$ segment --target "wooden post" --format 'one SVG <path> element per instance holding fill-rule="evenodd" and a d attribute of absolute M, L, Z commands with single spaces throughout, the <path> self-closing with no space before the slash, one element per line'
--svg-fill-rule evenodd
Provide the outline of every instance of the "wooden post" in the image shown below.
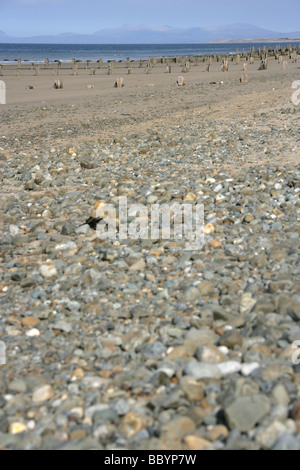
<path fill-rule="evenodd" d="M 73 76 L 77 76 L 78 74 L 78 66 L 75 62 L 73 65 Z"/>
<path fill-rule="evenodd" d="M 246 72 L 248 71 L 248 63 L 244 63 L 243 66 L 243 71 Z"/>
<path fill-rule="evenodd" d="M 53 88 L 58 89 L 62 89 L 63 87 L 63 82 L 59 79 L 55 81 L 53 87 Z"/>
<path fill-rule="evenodd" d="M 124 79 L 121 77 L 117 78 L 117 79 L 114 86 L 117 88 L 121 88 L 124 87 Z"/>
<path fill-rule="evenodd" d="M 128 75 L 131 75 L 132 73 L 132 68 L 130 67 L 128 67 L 127 72 Z"/>
<path fill-rule="evenodd" d="M 244 74 L 243 73 L 240 79 L 240 82 L 243 84 L 248 83 L 248 75 Z"/>
<path fill-rule="evenodd" d="M 45 60 L 45 66 L 47 70 L 49 67 L 49 60 L 47 57 Z"/>
<path fill-rule="evenodd" d="M 93 67 L 91 70 L 91 71 L 90 75 L 94 76 L 96 73 L 96 69 Z"/>
<path fill-rule="evenodd" d="M 35 76 L 39 76 L 40 74 L 40 67 L 41 66 L 37 65 L 35 67 Z"/>
<path fill-rule="evenodd" d="M 100 70 L 103 64 L 103 60 L 104 59 L 100 58 L 98 60 L 99 66 L 99 68 Z"/>
<path fill-rule="evenodd" d="M 184 78 L 183 76 L 179 76 L 176 83 L 177 83 L 178 86 L 183 86 L 185 85 Z"/>
<path fill-rule="evenodd" d="M 268 66 L 268 59 L 266 58 L 264 59 L 262 59 L 261 63 L 258 70 L 267 70 Z"/>
<path fill-rule="evenodd" d="M 3 67 L 0 63 L 0 76 L 3 76 Z"/>
<path fill-rule="evenodd" d="M 222 68 L 220 69 L 224 72 L 228 72 L 229 69 L 228 64 L 228 60 L 226 59 L 224 59 L 222 63 Z"/>

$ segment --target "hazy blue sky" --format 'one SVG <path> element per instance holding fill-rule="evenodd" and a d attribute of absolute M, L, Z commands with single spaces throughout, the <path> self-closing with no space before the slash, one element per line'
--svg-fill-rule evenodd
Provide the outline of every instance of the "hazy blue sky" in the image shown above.
<path fill-rule="evenodd" d="M 167 25 L 177 27 L 208 26 L 223 25 L 239 22 L 253 24 L 280 32 L 291 32 L 300 30 L 300 0 L 140 0 L 0 0 L 0 29 L 10 35 L 19 36 L 27 36 L 43 34 L 57 34 L 63 32 L 92 33 L 103 28 L 117 27 L 127 24 L 154 26 L 162 26 Z"/>

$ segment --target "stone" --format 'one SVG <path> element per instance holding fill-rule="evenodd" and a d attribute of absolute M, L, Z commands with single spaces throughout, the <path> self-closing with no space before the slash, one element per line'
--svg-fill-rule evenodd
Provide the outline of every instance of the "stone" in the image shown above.
<path fill-rule="evenodd" d="M 215 426 L 213 426 L 209 427 L 207 434 L 210 441 L 215 441 L 218 439 L 226 439 L 228 436 L 229 432 L 225 425 L 217 425 Z"/>
<path fill-rule="evenodd" d="M 246 314 L 251 312 L 255 306 L 256 304 L 256 300 L 252 298 L 252 294 L 250 293 L 244 293 L 241 299 L 240 308 L 240 313 L 242 314 Z"/>
<path fill-rule="evenodd" d="M 180 440 L 186 435 L 194 431 L 195 427 L 194 421 L 187 417 L 183 416 L 181 417 L 177 417 L 162 426 L 161 431 L 161 438 L 164 443 L 173 441 Z"/>
<path fill-rule="evenodd" d="M 35 403 L 40 403 L 51 400 L 54 396 L 54 392 L 52 386 L 50 385 L 44 385 L 34 390 L 32 398 L 32 401 Z"/>
<path fill-rule="evenodd" d="M 189 363 L 185 366 L 184 370 L 185 374 L 189 376 L 195 378 L 193 379 L 198 380 L 206 378 L 210 378 L 217 379 L 221 378 L 221 372 L 218 366 L 219 365 L 213 364 L 198 363 L 194 361 Z"/>
<path fill-rule="evenodd" d="M 256 395 L 235 397 L 230 404 L 226 405 L 224 409 L 226 421 L 230 429 L 237 429 L 241 432 L 247 432 L 254 428 L 256 424 L 260 423 L 264 417 L 268 415 L 271 408 L 269 399 L 265 396 L 261 394 Z"/>
<path fill-rule="evenodd" d="M 127 438 L 131 438 L 137 434 L 144 429 L 145 429 L 152 424 L 152 419 L 148 416 L 137 412 L 129 411 L 124 417 L 120 426 L 119 425 L 119 429 Z"/>
<path fill-rule="evenodd" d="M 49 263 L 50 264 L 42 265 L 41 264 L 40 271 L 42 275 L 45 279 L 50 279 L 56 277 L 58 274 L 56 267 L 53 264 Z"/>
<path fill-rule="evenodd" d="M 243 343 L 243 339 L 242 335 L 235 330 L 231 330 L 227 332 L 221 337 L 221 338 L 219 342 L 220 346 L 226 346 L 227 348 L 232 349 L 236 346 L 242 347 Z"/>
<path fill-rule="evenodd" d="M 188 450 L 191 451 L 200 451 L 212 447 L 212 443 L 209 441 L 203 438 L 199 437 L 195 435 L 189 435 L 184 438 L 184 442 L 186 445 Z"/>
<path fill-rule="evenodd" d="M 222 377 L 239 372 L 241 369 L 241 365 L 239 362 L 235 361 L 226 361 L 228 362 L 223 362 L 219 364 L 218 363 L 218 367 L 222 376 Z"/>
<path fill-rule="evenodd" d="M 24 317 L 22 320 L 22 324 L 23 326 L 32 328 L 39 324 L 40 323 L 40 319 L 32 316 L 27 316 L 29 317 Z"/>
<path fill-rule="evenodd" d="M 262 429 L 259 429 L 255 436 L 255 440 L 260 446 L 260 448 L 268 450 L 272 448 L 280 437 L 281 436 L 287 433 L 293 434 L 296 430 L 295 424 L 292 420 L 288 420 L 284 423 L 276 420 L 268 425 L 263 427 Z"/>
<path fill-rule="evenodd" d="M 13 422 L 9 427 L 9 428 L 8 432 L 11 434 L 19 434 L 27 431 L 27 427 L 24 423 L 20 422 Z"/>
<path fill-rule="evenodd" d="M 277 384 L 273 389 L 271 394 L 274 401 L 276 405 L 279 405 L 288 406 L 290 402 L 290 398 L 285 387 L 281 384 Z"/>

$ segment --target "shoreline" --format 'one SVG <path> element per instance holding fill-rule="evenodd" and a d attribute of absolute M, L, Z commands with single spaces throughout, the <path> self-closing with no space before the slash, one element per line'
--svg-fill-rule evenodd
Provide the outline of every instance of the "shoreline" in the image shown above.
<path fill-rule="evenodd" d="M 291 47 L 299 50 L 300 46 L 297 41 L 293 42 L 287 41 L 283 43 L 276 40 L 272 42 L 263 41 L 263 42 L 249 40 L 249 42 L 221 41 L 215 41 L 205 44 L 165 44 L 155 44 L 151 45 L 146 44 L 128 45 L 124 44 L 116 45 L 86 45 L 82 44 L 74 45 L 72 44 L 68 45 L 64 44 L 60 45 L 50 44 L 0 44 L 0 57 L 1 59 L 1 46 L 5 51 L 5 46 L 20 46 L 20 52 L 14 52 L 15 57 L 6 57 L 0 60 L 0 65 L 12 64 L 16 63 L 20 57 L 22 64 L 33 62 L 41 64 L 47 56 L 50 57 L 50 63 L 59 60 L 66 63 L 71 62 L 73 58 L 82 62 L 88 60 L 95 62 L 102 53 L 104 63 L 114 60 L 117 62 L 126 61 L 126 58 L 131 55 L 131 60 L 146 60 L 150 57 L 155 57 L 159 60 L 163 57 L 172 60 L 176 57 L 196 57 L 200 59 L 204 57 L 211 57 L 219 55 L 224 56 L 231 56 L 235 54 L 236 49 L 242 50 L 249 54 L 254 48 L 256 52 L 265 48 L 272 54 L 275 50 L 286 50 Z M 42 46 L 45 48 L 43 56 L 30 59 L 23 55 L 31 53 L 25 51 L 28 46 Z M 211 50 L 209 46 L 218 46 L 222 49 L 215 50 Z M 232 45 L 231 50 L 223 50 L 226 45 Z M 169 47 L 173 48 L 178 46 L 178 50 L 170 51 Z M 69 52 L 69 57 L 60 57 L 61 54 L 65 55 Z M 183 54 L 181 49 L 186 47 L 186 52 Z M 71 53 L 67 48 L 75 48 Z M 115 48 L 115 51 L 109 51 L 110 47 Z M 165 47 L 165 51 L 158 49 L 157 48 Z M 99 53 L 95 47 L 95 46 L 99 47 Z M 89 52 L 85 51 L 91 47 Z M 270 45 L 277 46 L 271 48 Z M 75 50 L 77 45 L 79 50 Z M 153 49 L 148 49 L 150 45 Z M 57 46 L 58 50 L 54 51 Z"/>

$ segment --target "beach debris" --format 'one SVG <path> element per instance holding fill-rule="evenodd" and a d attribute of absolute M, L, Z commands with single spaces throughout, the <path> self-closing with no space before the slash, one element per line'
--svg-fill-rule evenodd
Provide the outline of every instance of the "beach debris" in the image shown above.
<path fill-rule="evenodd" d="M 121 77 L 117 78 L 117 79 L 114 85 L 115 88 L 120 88 L 124 87 L 124 79 Z"/>
<path fill-rule="evenodd" d="M 178 76 L 177 82 L 176 82 L 178 86 L 184 86 L 185 84 L 184 77 L 182 76 Z"/>
<path fill-rule="evenodd" d="M 61 89 L 63 88 L 63 84 L 62 80 L 59 79 L 55 81 L 53 87 L 53 88 L 57 89 Z"/>
<path fill-rule="evenodd" d="M 94 85 L 90 84 L 89 84 L 85 87 L 88 89 L 94 89 Z"/>
<path fill-rule="evenodd" d="M 26 87 L 26 90 L 30 90 L 34 89 L 34 87 L 30 85 Z"/>
<path fill-rule="evenodd" d="M 102 219 L 103 218 L 99 218 L 90 216 L 88 219 L 86 219 L 85 223 L 81 225 L 89 225 L 91 229 L 95 230 L 97 229 L 97 225 Z"/>

